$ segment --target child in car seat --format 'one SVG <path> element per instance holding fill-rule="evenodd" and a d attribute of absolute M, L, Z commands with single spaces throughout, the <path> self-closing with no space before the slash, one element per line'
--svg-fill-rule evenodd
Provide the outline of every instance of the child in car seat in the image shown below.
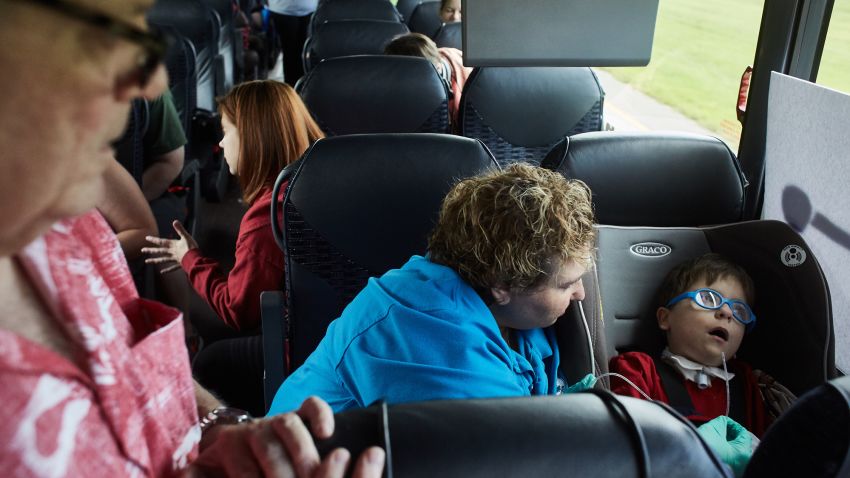
<path fill-rule="evenodd" d="M 721 416 L 730 417 L 760 438 L 769 423 L 764 401 L 759 391 L 758 381 L 749 365 L 734 358 L 745 334 L 755 326 L 756 318 L 751 308 L 754 291 L 753 281 L 741 267 L 718 254 L 710 253 L 678 265 L 666 275 L 659 292 L 659 306 L 656 312 L 657 323 L 667 336 L 667 346 L 658 358 L 639 352 L 626 352 L 612 358 L 609 364 L 610 371 L 631 381 L 634 386 L 614 374 L 611 379 L 611 390 L 618 394 L 661 401 L 669 404 L 697 426 Z"/>

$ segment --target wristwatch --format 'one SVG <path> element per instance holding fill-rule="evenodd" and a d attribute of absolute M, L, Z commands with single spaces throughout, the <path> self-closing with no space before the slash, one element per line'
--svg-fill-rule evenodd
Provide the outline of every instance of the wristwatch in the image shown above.
<path fill-rule="evenodd" d="M 227 407 L 219 407 L 214 409 L 200 419 L 199 423 L 202 433 L 217 425 L 230 425 L 250 422 L 253 418 L 248 412 L 237 408 Z"/>

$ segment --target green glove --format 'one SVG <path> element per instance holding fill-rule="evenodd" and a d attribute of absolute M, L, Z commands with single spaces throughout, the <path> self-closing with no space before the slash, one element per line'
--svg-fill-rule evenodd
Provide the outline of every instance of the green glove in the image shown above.
<path fill-rule="evenodd" d="M 743 426 L 726 416 L 719 416 L 714 419 L 698 427 L 698 431 L 701 436 L 717 454 L 723 462 L 729 465 L 737 477 L 741 477 L 758 443 L 758 439 Z"/>
<path fill-rule="evenodd" d="M 572 393 L 582 392 L 593 388 L 597 380 L 595 376 L 591 374 L 588 374 L 579 381 L 572 385 L 566 388 L 563 392 L 567 394 Z"/>

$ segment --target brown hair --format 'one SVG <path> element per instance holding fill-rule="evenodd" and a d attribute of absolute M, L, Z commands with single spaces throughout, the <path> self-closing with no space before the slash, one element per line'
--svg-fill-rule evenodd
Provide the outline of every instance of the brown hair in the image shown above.
<path fill-rule="evenodd" d="M 658 302 L 659 306 L 665 307 L 670 300 L 680 294 L 688 291 L 696 282 L 701 281 L 711 284 L 720 279 L 727 278 L 735 279 L 741 284 L 747 304 L 752 306 L 754 298 L 754 285 L 752 279 L 742 267 L 717 253 L 708 253 L 696 258 L 683 262 L 672 269 L 663 280 L 658 293 Z"/>
<path fill-rule="evenodd" d="M 478 290 L 501 286 L 528 290 L 539 286 L 548 280 L 555 261 L 565 264 L 572 260 L 589 265 L 592 260 L 592 248 L 594 233 L 590 190 L 582 181 L 567 179 L 555 172 L 525 164 L 514 164 L 503 170 L 490 172 L 458 182 L 444 199 L 436 226 L 429 240 L 430 260 L 454 268 L 462 278 Z"/>
<path fill-rule="evenodd" d="M 396 37 L 385 46 L 384 53 L 389 55 L 416 56 L 427 58 L 431 63 L 439 63 L 441 58 L 435 42 L 428 37 L 420 33 L 408 33 Z"/>
<path fill-rule="evenodd" d="M 287 84 L 272 80 L 258 80 L 239 84 L 218 100 L 219 110 L 234 124 L 240 140 L 238 175 L 245 202 L 251 204 L 264 186 L 271 184 L 282 169 L 300 157 L 311 144 L 324 136 L 297 93 Z"/>

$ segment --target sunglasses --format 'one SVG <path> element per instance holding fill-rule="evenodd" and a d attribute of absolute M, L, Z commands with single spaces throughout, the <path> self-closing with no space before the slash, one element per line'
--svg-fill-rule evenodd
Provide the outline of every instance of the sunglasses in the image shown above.
<path fill-rule="evenodd" d="M 103 13 L 87 7 L 70 3 L 64 0 L 14 0 L 23 3 L 35 4 L 58 12 L 93 26 L 106 30 L 111 34 L 134 43 L 142 47 L 144 52 L 138 58 L 136 67 L 129 77 L 135 77 L 141 89 L 146 87 L 161 63 L 170 44 L 170 40 L 160 31 L 153 29 L 146 31 L 123 20 L 113 18 Z"/>
<path fill-rule="evenodd" d="M 668 308 L 685 299 L 691 299 L 693 303 L 704 309 L 711 310 L 715 310 L 720 309 L 725 303 L 729 306 L 735 319 L 742 324 L 749 330 L 755 325 L 756 318 L 751 308 L 743 301 L 736 299 L 728 299 L 714 289 L 706 288 L 702 288 L 694 291 L 682 293 L 669 301 L 666 306 Z"/>

